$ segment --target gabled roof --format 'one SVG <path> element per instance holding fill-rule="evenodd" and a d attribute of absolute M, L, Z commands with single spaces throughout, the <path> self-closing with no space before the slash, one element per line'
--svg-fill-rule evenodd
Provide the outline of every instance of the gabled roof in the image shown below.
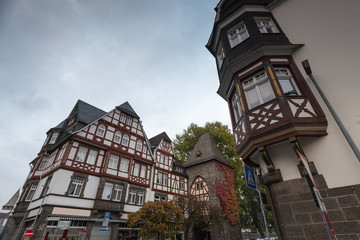
<path fill-rule="evenodd" d="M 106 112 L 85 102 L 81 101 L 83 100 L 78 100 L 72 112 L 76 111 L 74 116 L 77 123 L 73 129 L 73 131 L 75 131 L 80 130 L 80 129 L 98 119 L 106 114 Z"/>
<path fill-rule="evenodd" d="M 20 195 L 20 188 L 9 200 L 4 206 L 3 204 L 3 210 L 11 210 L 15 205 Z"/>
<path fill-rule="evenodd" d="M 128 102 L 127 100 L 126 102 L 116 107 L 119 110 L 126 113 L 131 116 L 139 119 L 139 117 L 131 106 Z"/>
<path fill-rule="evenodd" d="M 211 137 L 209 133 L 202 135 L 199 139 L 191 153 L 185 165 L 186 168 L 195 165 L 214 160 L 226 165 L 232 168 L 232 167 L 228 162 L 224 156 L 220 151 Z"/>
<path fill-rule="evenodd" d="M 169 142 L 173 142 L 171 140 L 166 133 L 167 132 L 163 132 L 155 136 L 150 139 L 149 140 L 152 147 L 156 147 L 160 144 L 162 139 L 163 139 Z"/>

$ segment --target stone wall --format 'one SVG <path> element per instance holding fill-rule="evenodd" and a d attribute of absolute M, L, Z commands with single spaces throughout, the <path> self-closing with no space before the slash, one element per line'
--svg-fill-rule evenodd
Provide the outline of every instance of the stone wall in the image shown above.
<path fill-rule="evenodd" d="M 305 178 L 283 181 L 268 184 L 273 204 L 273 208 L 276 214 L 278 226 L 279 227 L 281 239 L 292 240 L 316 240 L 329 239 L 326 227 L 322 220 L 319 208 L 316 205 Z M 328 213 L 336 233 L 338 240 L 360 240 L 360 185 L 349 186 L 329 189 L 322 175 L 315 175 L 314 177 L 324 201 Z"/>

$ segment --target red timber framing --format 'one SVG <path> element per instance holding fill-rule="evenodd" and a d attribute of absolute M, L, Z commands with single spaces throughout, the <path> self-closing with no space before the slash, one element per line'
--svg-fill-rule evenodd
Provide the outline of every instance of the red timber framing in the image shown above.
<path fill-rule="evenodd" d="M 155 169 L 154 179 L 153 186 L 153 190 L 156 191 L 172 194 L 177 195 L 186 195 L 187 193 L 187 178 L 179 174 L 177 174 L 173 172 L 166 171 L 156 168 Z"/>
<path fill-rule="evenodd" d="M 297 67 L 291 56 L 276 56 L 272 57 L 268 56 L 257 61 L 252 65 L 234 74 L 233 83 L 228 91 L 228 98 L 232 100 L 235 93 L 238 97 L 238 102 L 237 106 L 241 111 L 241 115 L 238 119 L 235 115 L 231 101 L 229 103 L 235 141 L 237 151 L 240 157 L 245 158 L 258 148 L 282 141 L 295 136 L 319 136 L 326 135 L 327 121 L 323 112 Z M 254 75 L 265 72 L 265 76 L 268 80 L 274 95 L 273 99 L 251 108 L 246 95 L 245 87 L 251 80 Z M 292 82 L 297 90 L 297 94 L 285 94 L 279 80 L 281 75 L 275 71 L 280 71 L 285 68 L 291 75 Z"/>
<path fill-rule="evenodd" d="M 198 200 L 205 201 L 209 201 L 209 190 L 206 181 L 201 177 L 197 177 L 192 184 L 190 190 L 190 194 L 200 199 Z"/>

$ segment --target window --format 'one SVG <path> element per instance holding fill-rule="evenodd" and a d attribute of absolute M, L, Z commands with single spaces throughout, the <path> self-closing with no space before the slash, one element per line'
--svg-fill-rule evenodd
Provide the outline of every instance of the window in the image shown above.
<path fill-rule="evenodd" d="M 277 33 L 279 32 L 276 27 L 271 18 L 255 18 L 255 20 L 259 29 L 260 32 L 263 33 Z"/>
<path fill-rule="evenodd" d="M 235 123 L 237 123 L 240 119 L 242 115 L 241 105 L 240 104 L 240 100 L 238 95 L 235 91 L 231 101 L 231 105 L 235 120 Z"/>
<path fill-rule="evenodd" d="M 25 200 L 26 201 L 31 201 L 37 188 L 37 184 L 32 184 L 29 191 L 27 196 Z"/>
<path fill-rule="evenodd" d="M 244 88 L 245 95 L 247 100 L 249 109 L 250 109 L 254 108 L 275 98 L 275 97 L 274 93 L 267 76 L 265 72 L 263 71 L 261 72 L 256 74 L 250 78 L 244 81 L 242 84 Z"/>
<path fill-rule="evenodd" d="M 59 134 L 58 132 L 54 132 L 52 135 L 51 140 L 50 138 L 49 144 L 54 144 L 56 141 Z"/>
<path fill-rule="evenodd" d="M 135 163 L 133 175 L 135 176 L 139 176 L 140 164 L 136 163 Z"/>
<path fill-rule="evenodd" d="M 249 37 L 249 35 L 246 28 L 245 24 L 241 24 L 239 25 L 238 25 L 233 29 L 228 32 L 228 36 L 230 44 L 230 45 L 232 48 L 236 46 Z"/>
<path fill-rule="evenodd" d="M 84 162 L 87 154 L 88 148 L 86 147 L 80 146 L 75 160 L 80 162 Z"/>
<path fill-rule="evenodd" d="M 121 160 L 120 167 L 120 171 L 127 172 L 128 172 L 129 166 L 129 162 L 130 160 L 126 158 L 122 158 Z"/>
<path fill-rule="evenodd" d="M 88 155 L 87 159 L 87 163 L 93 165 L 95 164 L 98 152 L 99 151 L 93 150 L 91 149 Z"/>
<path fill-rule="evenodd" d="M 122 113 L 121 113 L 120 117 L 120 121 L 124 123 L 125 123 L 126 119 L 126 115 Z"/>
<path fill-rule="evenodd" d="M 133 204 L 135 204 L 136 192 L 135 190 L 130 190 L 129 193 L 128 199 L 128 203 Z"/>
<path fill-rule="evenodd" d="M 111 154 L 110 157 L 108 165 L 108 168 L 115 169 L 117 169 L 119 160 L 119 157 L 116 155 Z"/>
<path fill-rule="evenodd" d="M 143 148 L 143 153 L 146 153 L 147 151 L 147 147 L 145 145 Z"/>
<path fill-rule="evenodd" d="M 168 162 L 169 158 L 170 157 L 166 156 L 164 158 L 164 164 L 167 165 L 169 164 L 169 160 Z"/>
<path fill-rule="evenodd" d="M 157 183 L 158 185 L 162 185 L 162 176 L 163 174 L 159 172 L 158 171 L 157 179 Z"/>
<path fill-rule="evenodd" d="M 162 163 L 163 165 L 164 161 L 164 156 L 161 152 L 160 157 L 160 163 Z"/>
<path fill-rule="evenodd" d="M 132 118 L 128 116 L 126 122 L 127 125 L 131 125 L 132 122 Z"/>
<path fill-rule="evenodd" d="M 131 204 L 142 205 L 144 200 L 144 191 L 139 189 L 130 189 L 129 192 L 128 199 L 128 203 Z"/>
<path fill-rule="evenodd" d="M 143 203 L 144 196 L 144 192 L 143 191 L 139 191 L 137 192 L 136 203 L 138 205 L 142 205 Z"/>
<path fill-rule="evenodd" d="M 167 197 L 163 195 L 161 195 L 155 194 L 154 199 L 155 203 L 157 201 L 166 201 L 167 199 Z"/>
<path fill-rule="evenodd" d="M 128 135 L 124 135 L 122 141 L 122 145 L 127 146 L 128 146 L 129 140 L 129 136 Z"/>
<path fill-rule="evenodd" d="M 44 156 L 42 160 L 38 169 L 39 170 L 43 170 L 46 166 L 48 162 L 49 158 L 48 156 Z"/>
<path fill-rule="evenodd" d="M 80 196 L 81 192 L 84 182 L 84 178 L 76 177 L 72 180 L 70 187 L 68 196 L 69 195 L 70 196 L 76 196 L 76 197 Z"/>
<path fill-rule="evenodd" d="M 184 179 L 180 179 L 179 184 L 179 189 L 183 190 L 184 188 Z"/>
<path fill-rule="evenodd" d="M 142 144 L 141 140 L 138 140 L 136 146 L 136 150 L 141 152 L 142 148 Z"/>
<path fill-rule="evenodd" d="M 142 178 L 146 178 L 146 171 L 147 167 L 144 165 L 141 166 L 140 177 Z"/>
<path fill-rule="evenodd" d="M 203 182 L 197 182 L 196 185 L 196 190 L 200 190 L 203 189 Z"/>
<path fill-rule="evenodd" d="M 121 134 L 118 130 L 115 134 L 114 138 L 114 142 L 118 143 L 119 145 L 120 143 L 122 134 L 121 136 Z"/>
<path fill-rule="evenodd" d="M 105 133 L 105 126 L 104 125 L 100 125 L 97 130 L 96 135 L 100 137 L 103 137 Z"/>
<path fill-rule="evenodd" d="M 102 196 L 102 199 L 109 200 L 111 199 L 112 190 L 113 188 L 113 184 L 111 183 L 105 182 L 104 188 Z"/>
<path fill-rule="evenodd" d="M 116 201 L 120 201 L 121 199 L 122 192 L 123 186 L 118 184 L 115 184 L 114 190 L 113 193 L 113 200 Z"/>
<path fill-rule="evenodd" d="M 283 91 L 284 95 L 289 96 L 295 96 L 299 95 L 299 92 L 292 76 L 289 69 L 287 68 L 275 68 L 274 70 L 276 75 L 278 78 L 280 84 Z"/>
<path fill-rule="evenodd" d="M 220 69 L 223 63 L 223 61 L 225 58 L 225 54 L 224 50 L 222 46 L 220 46 L 218 51 L 217 53 L 217 57 L 216 55 L 218 63 L 218 68 Z"/>
<path fill-rule="evenodd" d="M 163 174 L 163 186 L 167 186 L 168 176 L 167 174 Z"/>

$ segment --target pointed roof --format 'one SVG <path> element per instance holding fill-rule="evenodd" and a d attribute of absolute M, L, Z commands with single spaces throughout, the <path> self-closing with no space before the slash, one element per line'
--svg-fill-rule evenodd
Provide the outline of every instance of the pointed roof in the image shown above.
<path fill-rule="evenodd" d="M 224 156 L 220 151 L 216 144 L 211 137 L 209 133 L 205 133 L 207 134 L 202 135 L 199 139 L 191 153 L 185 165 L 186 168 L 195 165 L 214 160 L 226 165 L 232 168 L 232 167 L 228 162 Z"/>
<path fill-rule="evenodd" d="M 17 190 L 17 191 L 9 200 L 5 205 L 3 205 L 2 209 L 5 210 L 9 210 L 13 209 L 20 195 L 20 189 Z"/>
<path fill-rule="evenodd" d="M 128 102 L 127 100 L 126 102 L 116 107 L 119 110 L 123 112 L 127 113 L 127 114 L 139 119 L 139 117 L 131 106 Z"/>
<path fill-rule="evenodd" d="M 162 139 L 164 139 L 169 142 L 173 142 L 171 140 L 166 133 L 167 132 L 163 132 L 155 136 L 150 139 L 149 140 L 152 147 L 157 147 L 160 143 Z"/>

